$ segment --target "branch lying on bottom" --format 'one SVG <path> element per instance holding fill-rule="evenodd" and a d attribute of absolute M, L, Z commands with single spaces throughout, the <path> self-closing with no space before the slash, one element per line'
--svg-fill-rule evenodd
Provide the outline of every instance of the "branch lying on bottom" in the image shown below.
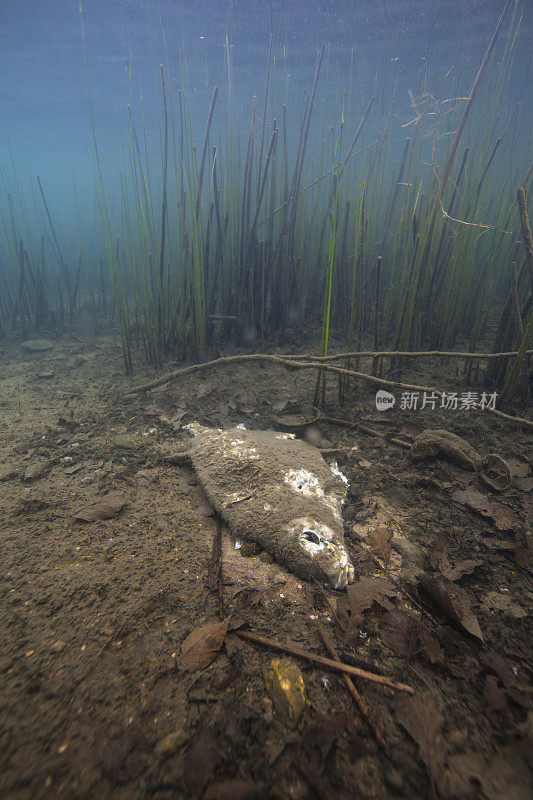
<path fill-rule="evenodd" d="M 308 361 L 294 360 L 298 357 L 287 357 L 270 354 L 246 354 L 223 357 L 210 361 L 181 368 L 160 377 L 142 385 L 132 388 L 125 395 L 125 399 L 130 399 L 139 394 L 154 388 L 184 375 L 203 371 L 210 368 L 232 364 L 259 361 L 270 362 L 291 370 L 304 369 L 317 369 L 355 378 L 384 387 L 398 388 L 408 390 L 412 392 L 423 392 L 439 397 L 443 397 L 445 393 L 432 387 L 410 384 L 388 380 L 364 373 L 334 366 L 318 361 Z M 471 407 L 524 426 L 533 429 L 533 421 L 528 420 L 521 417 L 513 416 L 487 406 L 481 407 L 480 403 L 472 403 Z"/>
<path fill-rule="evenodd" d="M 392 755 L 390 750 L 366 706 L 361 696 L 350 677 L 344 673 L 343 677 L 346 685 L 352 697 L 356 703 L 359 709 L 361 714 L 367 723 L 376 741 L 388 757 L 392 759 Z M 338 663 L 342 663 L 333 646 L 322 627 L 319 624 L 318 631 L 323 643 L 332 659 Z"/>
<path fill-rule="evenodd" d="M 296 656 L 300 657 L 324 667 L 340 672 L 374 682 L 395 690 L 405 692 L 409 694 L 414 694 L 415 690 L 410 686 L 402 683 L 396 682 L 386 677 L 357 668 L 342 662 L 320 656 L 305 650 L 278 642 L 248 631 L 236 630 L 233 632 L 241 638 Z"/>

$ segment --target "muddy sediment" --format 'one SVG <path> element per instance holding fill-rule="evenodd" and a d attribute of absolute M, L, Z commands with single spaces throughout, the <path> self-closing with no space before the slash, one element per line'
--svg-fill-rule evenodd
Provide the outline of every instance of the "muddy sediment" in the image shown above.
<path fill-rule="evenodd" d="M 211 568 L 218 521 L 192 469 L 167 463 L 164 458 L 188 439 L 179 426 L 194 419 L 211 426 L 269 429 L 285 404 L 309 402 L 314 386 L 314 374 L 289 374 L 276 367 L 240 366 L 170 383 L 126 403 L 127 389 L 154 376 L 148 369 L 124 379 L 118 349 L 110 336 L 85 344 L 69 338 L 53 340 L 51 348 L 28 352 L 18 343 L 3 344 L 0 356 L 0 627 L 3 635 L 0 653 L 0 794 L 6 797 L 325 798 L 468 797 L 474 786 L 489 798 L 529 797 L 528 737 L 531 731 L 530 541 L 532 505 L 531 434 L 479 412 L 437 409 L 376 411 L 372 388 L 354 385 L 340 408 L 334 379 L 327 386 L 328 417 L 364 422 L 376 435 L 318 421 L 311 434 L 315 444 L 334 455 L 351 481 L 344 513 L 346 543 L 356 571 L 356 583 L 340 594 L 289 573 L 259 549 L 243 557 L 226 528 L 222 529 L 223 600 L 228 629 L 206 668 L 181 669 L 182 645 L 191 633 L 220 612 Z M 283 702 L 272 700 L 265 677 L 280 654 L 238 638 L 239 627 L 327 657 L 316 625 L 320 623 L 342 660 L 413 686 L 413 697 L 356 679 L 357 688 L 392 757 L 379 745 L 348 692 L 342 676 L 295 657 L 288 660 L 300 670 L 306 699 L 296 725 L 283 717 Z M 508 463 L 513 482 L 502 491 L 491 490 L 475 472 L 441 456 L 415 464 L 390 438 L 410 442 L 427 428 L 448 430 L 464 438 L 482 456 L 495 452 Z M 430 362 L 404 376 L 411 381 L 462 392 L 456 374 Z M 101 505 L 109 496 L 123 498 L 105 518 L 79 522 L 79 510 Z"/>

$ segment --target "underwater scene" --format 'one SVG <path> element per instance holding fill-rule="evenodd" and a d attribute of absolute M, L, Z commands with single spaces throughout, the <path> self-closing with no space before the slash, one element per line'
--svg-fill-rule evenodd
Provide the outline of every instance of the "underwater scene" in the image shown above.
<path fill-rule="evenodd" d="M 533 2 L 522 0 L 0 0 L 0 797 L 150 800 L 334 800 L 338 799 L 525 800 L 533 795 L 532 763 L 533 293 Z"/>

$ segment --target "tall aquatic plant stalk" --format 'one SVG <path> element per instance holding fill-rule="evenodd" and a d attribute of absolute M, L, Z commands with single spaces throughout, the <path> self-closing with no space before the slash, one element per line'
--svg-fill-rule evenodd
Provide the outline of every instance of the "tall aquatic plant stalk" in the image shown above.
<path fill-rule="evenodd" d="M 414 306 L 418 307 L 422 289 L 428 269 L 430 252 L 438 213 L 443 207 L 443 200 L 457 152 L 478 88 L 493 52 L 507 13 L 512 4 L 512 0 L 506 0 L 506 2 L 475 78 L 468 95 L 462 116 L 447 157 L 442 175 L 439 179 L 438 189 L 434 199 L 421 256 L 414 298 Z"/>
<path fill-rule="evenodd" d="M 102 225 L 104 230 L 104 238 L 106 251 L 115 293 L 115 308 L 119 325 L 123 357 L 126 373 L 132 372 L 133 366 L 129 327 L 126 310 L 120 290 L 118 271 L 118 263 L 116 251 L 114 244 L 108 207 L 104 185 L 103 176 L 96 136 L 93 106 L 89 79 L 83 10 L 82 0 L 79 0 L 79 8 L 84 64 L 91 130 L 99 184 L 101 204 L 100 208 Z"/>
<path fill-rule="evenodd" d="M 167 181 L 168 159 L 168 123 L 167 94 L 165 84 L 165 72 L 161 63 L 160 67 L 161 75 L 161 92 L 163 99 L 163 168 L 162 181 L 163 185 L 161 203 L 161 238 L 159 246 L 159 294 L 157 302 L 157 336 L 160 354 L 164 353 L 165 343 L 165 334 L 163 328 L 163 296 L 165 289 L 164 283 L 165 269 L 165 232 L 167 216 Z"/>
<path fill-rule="evenodd" d="M 514 307 L 518 306 L 517 315 L 518 313 L 517 328 L 522 338 L 518 354 L 512 366 L 502 394 L 504 396 L 509 395 L 517 385 L 520 373 L 526 358 L 526 352 L 530 344 L 533 333 L 533 311 L 529 308 L 529 320 L 525 331 L 522 325 L 522 321 L 515 283 L 511 291 L 514 298 Z M 531 288 L 530 298 L 533 298 L 533 241 L 527 208 L 525 192 L 523 187 L 519 187 L 517 194 L 517 201 L 519 209 L 527 263 Z"/>
<path fill-rule="evenodd" d="M 334 175 L 335 188 L 333 213 L 331 222 L 326 273 L 326 282 L 323 317 L 321 345 L 321 356 L 327 356 L 329 339 L 333 281 L 337 239 L 337 220 L 342 144 L 344 125 L 344 108 L 341 116 L 340 129 L 337 171 Z M 315 389 L 314 404 L 318 405 L 319 400 L 320 388 L 322 388 L 322 400 L 324 399 L 325 387 L 325 372 L 319 372 Z"/>

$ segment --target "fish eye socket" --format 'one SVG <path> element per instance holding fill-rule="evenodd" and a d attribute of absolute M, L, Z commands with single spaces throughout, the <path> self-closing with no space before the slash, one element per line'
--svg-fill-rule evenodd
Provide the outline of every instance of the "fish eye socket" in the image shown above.
<path fill-rule="evenodd" d="M 318 544 L 320 543 L 320 538 L 314 531 L 306 530 L 302 532 L 302 536 L 308 541 Z"/>

